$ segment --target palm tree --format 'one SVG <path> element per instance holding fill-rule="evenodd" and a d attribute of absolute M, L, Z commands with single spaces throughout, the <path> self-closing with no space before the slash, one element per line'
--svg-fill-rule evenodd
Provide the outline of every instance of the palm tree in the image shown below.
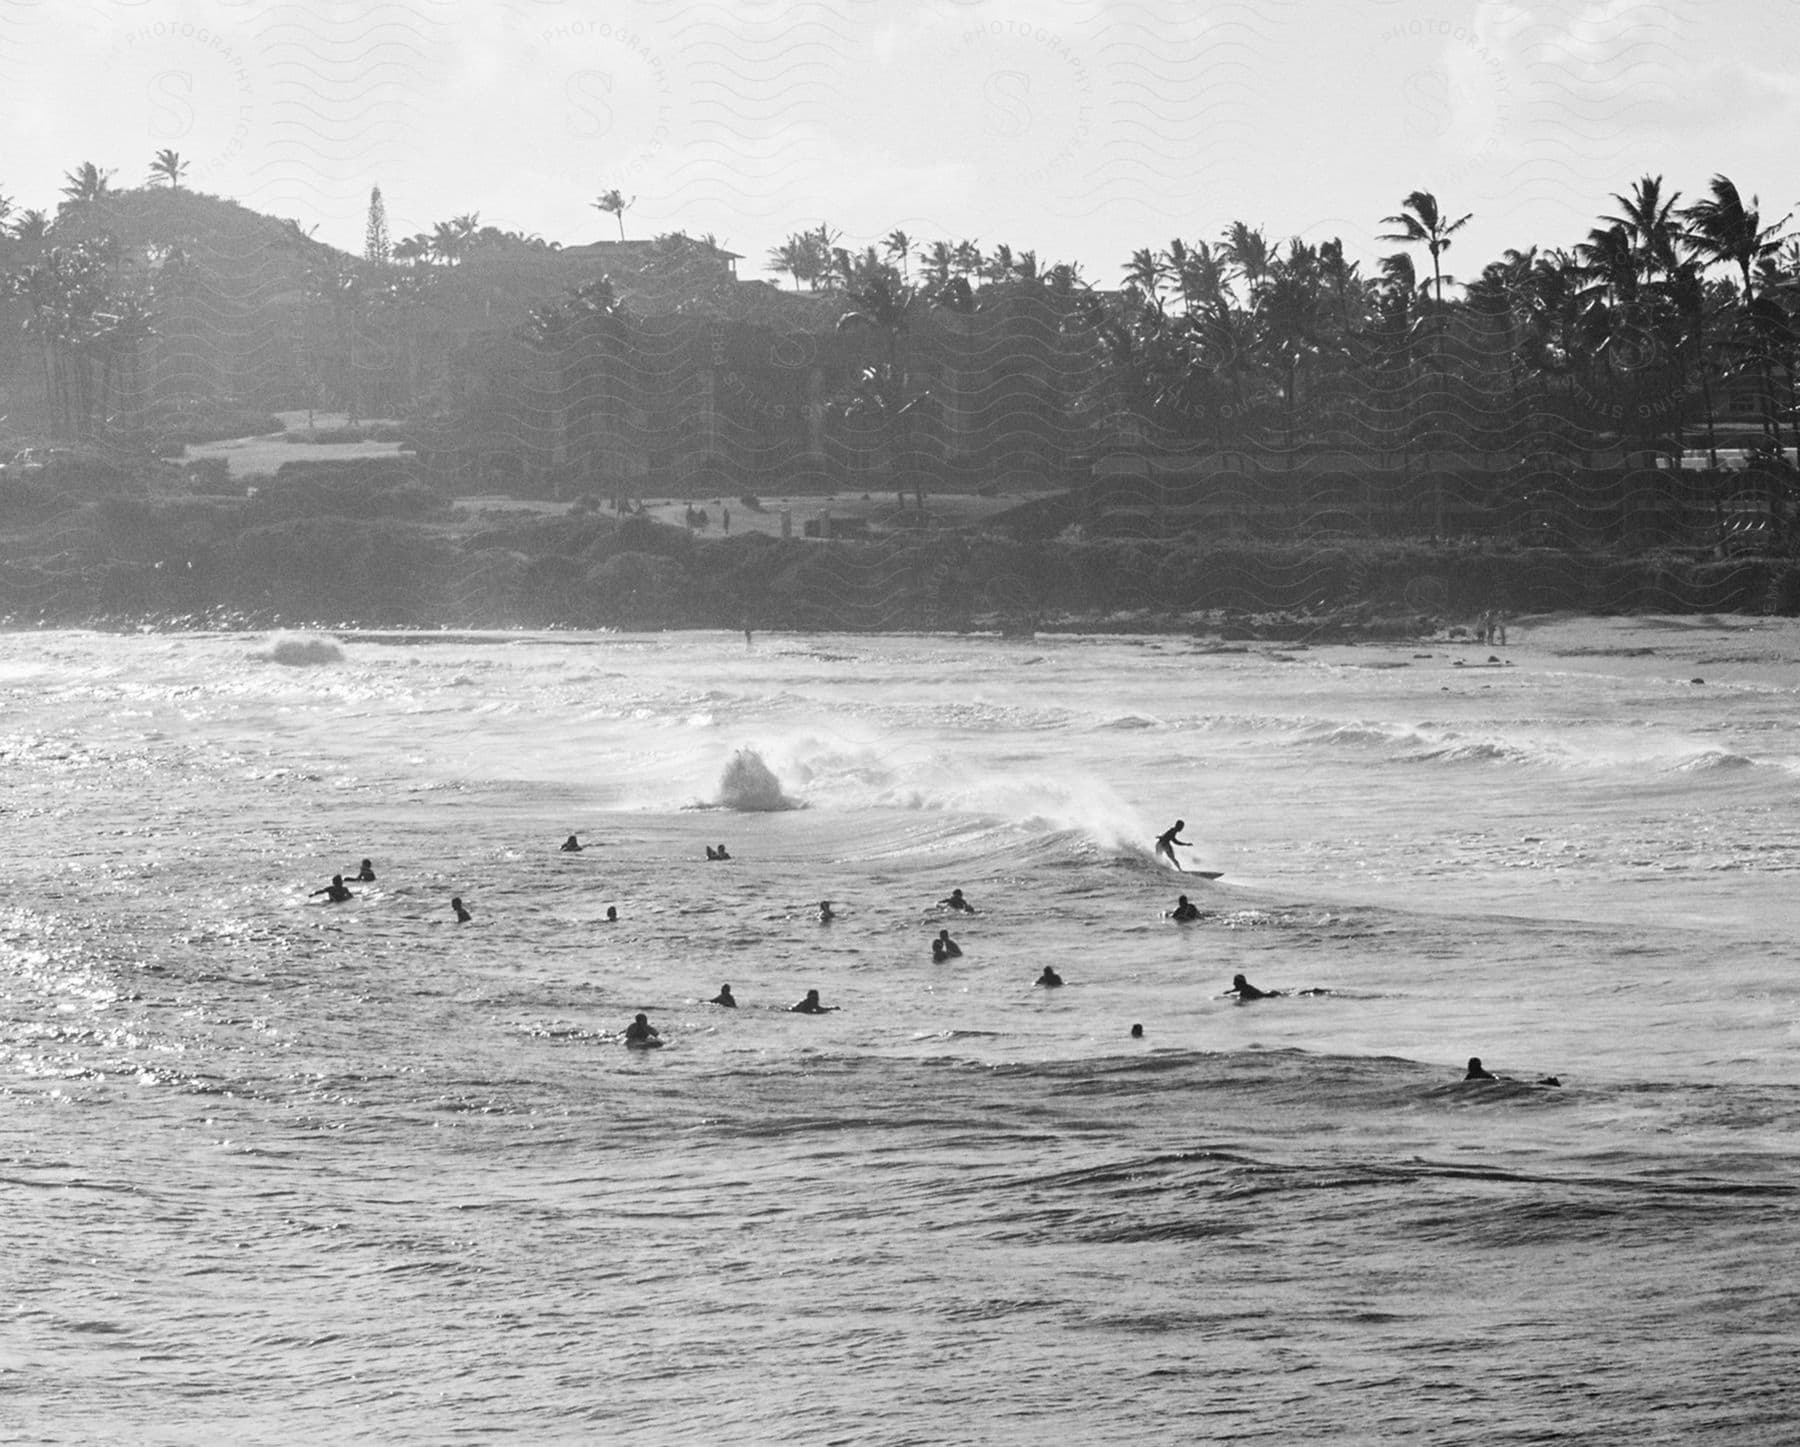
<path fill-rule="evenodd" d="M 791 234 L 781 245 L 770 249 L 767 262 L 772 271 L 792 275 L 796 291 L 804 279 L 816 285 L 817 261 L 807 236 L 801 233 Z"/>
<path fill-rule="evenodd" d="M 46 239 L 51 225 L 51 219 L 43 210 L 33 208 L 19 213 L 8 230 L 15 241 L 29 248 L 39 248 Z"/>
<path fill-rule="evenodd" d="M 147 184 L 166 184 L 172 189 L 178 190 L 189 164 L 173 149 L 165 148 L 156 152 L 147 179 Z"/>
<path fill-rule="evenodd" d="M 1762 260 L 1778 256 L 1785 235 L 1781 230 L 1789 217 L 1764 228 L 1756 196 L 1746 205 L 1734 183 L 1722 174 L 1713 176 L 1709 184 L 1710 196 L 1691 204 L 1680 213 L 1688 223 L 1688 238 L 1708 261 L 1734 265 L 1740 270 L 1744 298 L 1754 295 L 1754 274 Z"/>
<path fill-rule="evenodd" d="M 1234 221 L 1227 230 L 1221 249 L 1226 260 L 1238 270 L 1248 288 L 1251 304 L 1255 304 L 1273 263 L 1273 256 L 1261 228 L 1252 228 L 1242 221 Z"/>
<path fill-rule="evenodd" d="M 614 188 L 603 192 L 592 204 L 594 208 L 604 213 L 613 214 L 618 222 L 619 238 L 621 242 L 626 239 L 623 221 L 624 212 L 637 201 L 635 196 L 629 201 L 625 200 L 620 190 Z"/>
<path fill-rule="evenodd" d="M 454 266 L 468 253 L 479 230 L 479 213 L 464 213 L 448 220 L 435 223 L 428 240 L 429 249 L 435 258 L 449 266 Z"/>
<path fill-rule="evenodd" d="M 1404 199 L 1402 213 L 1382 218 L 1382 224 L 1399 227 L 1400 231 L 1381 234 L 1377 239 L 1408 244 L 1426 243 L 1432 260 L 1434 283 L 1434 299 L 1440 314 L 1443 307 L 1443 279 L 1440 257 L 1452 245 L 1451 239 L 1471 218 L 1471 212 L 1454 221 L 1445 221 L 1434 194 L 1416 190 Z"/>
<path fill-rule="evenodd" d="M 566 466 L 590 471 L 609 431 L 615 446 L 628 445 L 636 399 L 633 389 L 638 369 L 631 365 L 628 328 L 630 318 L 609 277 L 579 284 L 559 303 L 543 303 L 529 310 L 523 334 L 551 373 L 542 401 L 558 493 Z"/>
<path fill-rule="evenodd" d="M 909 262 L 913 246 L 913 239 L 900 228 L 889 233 L 882 243 L 883 249 L 890 262 L 898 265 L 903 280 L 909 280 Z"/>
<path fill-rule="evenodd" d="M 1607 216 L 1603 221 L 1623 228 L 1631 241 L 1639 270 L 1644 282 L 1652 281 L 1659 275 L 1668 276 L 1679 263 L 1679 246 L 1682 239 L 1682 227 L 1676 218 L 1675 207 L 1681 196 L 1679 191 L 1663 196 L 1663 177 L 1646 175 L 1636 183 L 1630 196 L 1614 193 L 1613 198 L 1620 208 L 1619 214 Z"/>
<path fill-rule="evenodd" d="M 1127 288 L 1134 288 L 1151 305 L 1160 306 L 1160 286 L 1165 272 L 1156 254 L 1148 246 L 1134 251 L 1123 277 Z"/>
<path fill-rule="evenodd" d="M 940 240 L 933 243 L 919 254 L 923 264 L 925 285 L 930 288 L 939 288 L 950 279 L 955 263 L 953 250 L 948 242 Z"/>
<path fill-rule="evenodd" d="M 1448 369 L 1444 346 L 1447 318 L 1444 311 L 1441 255 L 1451 247 L 1453 237 L 1471 218 L 1471 212 L 1453 221 L 1445 220 L 1434 194 L 1424 191 L 1416 191 L 1406 196 L 1401 213 L 1382 218 L 1382 224 L 1398 227 L 1398 231 L 1380 234 L 1378 239 L 1410 245 L 1424 243 L 1430 254 L 1433 270 L 1433 294 L 1437 323 L 1437 371 L 1443 406 L 1448 404 Z M 1436 532 L 1443 534 L 1442 486 L 1440 477 L 1436 491 Z"/>
<path fill-rule="evenodd" d="M 1690 204 L 1680 213 L 1688 224 L 1687 238 L 1704 265 L 1721 264 L 1737 266 L 1742 282 L 1738 311 L 1754 348 L 1762 393 L 1764 425 L 1779 456 L 1781 446 L 1767 351 L 1761 344 L 1765 330 L 1752 322 L 1756 299 L 1755 276 L 1761 263 L 1778 255 L 1785 236 L 1781 229 L 1788 217 L 1765 228 L 1755 195 L 1746 204 L 1734 182 L 1718 173 L 1709 182 L 1709 196 Z"/>
<path fill-rule="evenodd" d="M 897 469 L 900 462 L 902 430 L 928 394 L 909 395 L 908 378 L 899 360 L 899 341 L 909 328 L 912 311 L 920 294 L 890 266 L 861 277 L 860 285 L 846 294 L 851 307 L 840 316 L 835 326 L 839 332 L 872 331 L 882 338 L 883 359 L 859 370 L 843 408 L 846 416 L 876 421 L 881 431 L 889 468 Z M 922 512 L 924 503 L 921 490 L 918 503 Z"/>
<path fill-rule="evenodd" d="M 110 185 L 113 171 L 102 171 L 90 160 L 65 175 L 65 183 L 61 190 L 67 206 L 78 206 L 94 203 L 113 194 Z"/>

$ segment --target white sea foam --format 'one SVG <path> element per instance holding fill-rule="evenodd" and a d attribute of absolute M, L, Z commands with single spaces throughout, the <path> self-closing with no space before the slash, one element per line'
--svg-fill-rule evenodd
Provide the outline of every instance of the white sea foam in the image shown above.
<path fill-rule="evenodd" d="M 269 641 L 266 648 L 254 652 L 251 656 L 259 660 L 295 667 L 308 667 L 342 662 L 344 657 L 342 648 L 334 639 L 309 635 L 278 635 Z"/>

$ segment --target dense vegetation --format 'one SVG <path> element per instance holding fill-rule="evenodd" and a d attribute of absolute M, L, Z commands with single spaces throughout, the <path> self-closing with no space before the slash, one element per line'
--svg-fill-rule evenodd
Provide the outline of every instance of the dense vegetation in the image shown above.
<path fill-rule="evenodd" d="M 473 212 L 392 243 L 377 192 L 363 258 L 323 247 L 300 226 L 183 190 L 180 157 L 161 152 L 147 187 L 119 192 L 91 162 L 70 172 L 54 216 L 0 200 L 12 395 L 36 398 L 36 422 L 0 453 L 35 444 L 0 476 L 0 612 L 17 620 L 180 615 L 430 624 L 949 627 L 1209 615 L 1305 615 L 1307 628 L 1510 607 L 1794 609 L 1794 459 L 1800 452 L 1800 248 L 1724 175 L 1690 199 L 1646 175 L 1573 247 L 1512 250 L 1460 284 L 1444 268 L 1463 223 L 1422 190 L 1380 222 L 1395 250 L 1367 277 L 1338 241 L 1273 243 L 1254 226 L 1136 251 L 1115 288 L 1013 248 L 892 236 L 854 252 L 827 225 L 795 234 L 769 258 L 795 290 L 738 281 L 710 238 L 669 237 L 611 254 L 618 271 L 574 280 L 557 244 L 482 227 Z M 989 532 L 897 526 L 862 540 L 702 539 L 615 511 L 634 492 L 737 495 L 761 476 L 791 491 L 915 492 L 1033 485 L 1058 493 Z M 306 434 L 312 441 L 401 436 L 413 446 L 408 465 L 287 468 L 249 495 L 218 466 L 162 464 L 192 442 L 280 430 L 274 411 L 316 407 L 397 422 Z M 593 501 L 559 519 L 488 524 L 450 501 L 472 483 L 522 494 Z M 654 460 L 701 413 L 709 449 L 696 469 L 661 475 Z M 624 230 L 625 198 L 609 191 L 595 204 Z M 68 448 L 50 468 L 33 459 L 47 442 Z"/>

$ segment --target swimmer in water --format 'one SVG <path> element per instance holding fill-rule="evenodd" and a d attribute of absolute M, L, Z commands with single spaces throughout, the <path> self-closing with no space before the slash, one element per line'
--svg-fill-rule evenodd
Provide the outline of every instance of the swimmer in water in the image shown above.
<path fill-rule="evenodd" d="M 961 957 L 963 952 L 951 937 L 947 929 L 941 929 L 934 944 L 934 955 L 940 945 L 945 958 L 952 958 Z"/>
<path fill-rule="evenodd" d="M 1467 1071 L 1464 1077 L 1464 1081 L 1493 1081 L 1499 1078 L 1485 1069 L 1479 1057 L 1469 1057 Z"/>
<path fill-rule="evenodd" d="M 456 921 L 459 924 L 470 922 L 472 916 L 460 897 L 453 897 L 450 903 L 455 915 Z"/>
<path fill-rule="evenodd" d="M 1181 872 L 1182 868 L 1173 851 L 1173 845 L 1191 847 L 1190 842 L 1178 837 L 1180 832 L 1185 826 L 1185 820 L 1177 819 L 1172 827 L 1158 836 L 1154 851 L 1155 855 L 1167 857 L 1174 868 Z"/>
<path fill-rule="evenodd" d="M 934 963 L 945 963 L 949 958 L 942 939 L 934 938 L 931 943 L 931 952 Z"/>
<path fill-rule="evenodd" d="M 830 923 L 837 918 L 829 900 L 824 900 L 819 902 L 817 914 L 818 922 L 822 924 Z"/>
<path fill-rule="evenodd" d="M 617 923 L 619 918 L 616 906 L 608 905 L 604 921 L 605 923 Z"/>
<path fill-rule="evenodd" d="M 722 1007 L 737 1008 L 737 1002 L 734 997 L 729 982 L 721 985 L 720 992 L 708 1002 Z"/>
<path fill-rule="evenodd" d="M 1038 979 L 1034 982 L 1035 986 L 1046 987 L 1061 987 L 1064 983 L 1062 977 L 1056 972 L 1052 966 L 1046 965 Z"/>
<path fill-rule="evenodd" d="M 376 881 L 376 875 L 370 859 L 365 858 L 360 861 L 359 871 L 354 877 L 355 882 L 369 883 Z"/>
<path fill-rule="evenodd" d="M 721 843 L 717 849 L 716 858 L 719 860 L 728 860 L 732 857 L 729 853 L 725 845 Z"/>
<path fill-rule="evenodd" d="M 1199 918 L 1200 914 L 1198 907 L 1190 902 L 1187 896 L 1183 894 L 1178 897 L 1177 906 L 1169 913 L 1169 918 L 1178 922 L 1190 922 Z"/>
<path fill-rule="evenodd" d="M 353 898 L 353 894 L 345 885 L 342 875 L 334 875 L 330 884 L 312 892 L 309 898 L 324 895 L 329 903 L 339 903 Z"/>
<path fill-rule="evenodd" d="M 559 847 L 561 852 L 581 852 L 584 847 L 579 841 L 577 835 L 572 832 Z"/>
<path fill-rule="evenodd" d="M 951 894 L 938 902 L 940 906 L 959 912 L 972 913 L 976 912 L 973 906 L 965 900 L 962 888 L 953 888 Z"/>
<path fill-rule="evenodd" d="M 811 1014 L 824 1013 L 836 1010 L 839 1007 L 825 1007 L 820 1001 L 818 989 L 809 989 L 803 1000 L 788 1008 L 790 1013 L 804 1013 Z"/>
<path fill-rule="evenodd" d="M 1129 1034 L 1133 1039 L 1141 1039 L 1144 1035 L 1144 1030 L 1141 1023 L 1134 1023 L 1130 1028 Z"/>
<path fill-rule="evenodd" d="M 624 1038 L 627 1043 L 647 1042 L 652 1039 L 660 1039 L 659 1032 L 649 1024 L 647 1014 L 639 1012 L 635 1017 L 634 1021 L 624 1029 Z"/>
<path fill-rule="evenodd" d="M 1240 1002 L 1266 998 L 1278 998 L 1284 993 L 1280 991 L 1264 991 L 1250 984 L 1242 973 L 1234 976 L 1231 988 L 1226 993 L 1236 995 Z"/>

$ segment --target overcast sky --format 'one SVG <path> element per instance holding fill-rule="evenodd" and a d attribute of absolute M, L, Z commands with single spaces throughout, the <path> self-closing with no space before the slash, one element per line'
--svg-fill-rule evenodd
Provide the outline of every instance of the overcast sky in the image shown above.
<path fill-rule="evenodd" d="M 1082 263 L 1091 281 L 1114 284 L 1133 248 L 1215 237 L 1234 218 L 1315 240 L 1337 235 L 1364 261 L 1390 249 L 1375 238 L 1410 190 L 1432 190 L 1449 215 L 1474 214 L 1446 262 L 1469 277 L 1508 246 L 1572 244 L 1645 171 L 1692 195 L 1723 171 L 1777 219 L 1800 197 L 1794 154 L 1800 7 L 1791 0 L 1690 0 L 1686 3 L 1429 3 L 1423 0 L 743 0 L 306 0 L 0 0 L 0 190 L 21 206 L 54 207 L 63 172 L 88 159 L 135 186 L 160 147 L 190 160 L 189 184 L 316 227 L 320 238 L 359 252 L 370 186 L 382 187 L 396 239 L 460 212 L 571 244 L 618 234 L 590 203 L 609 186 L 635 197 L 626 233 L 709 232 L 746 257 L 740 275 L 764 275 L 764 255 L 788 233 L 826 220 L 857 244 L 901 228 L 919 240 L 970 238 Z"/>

